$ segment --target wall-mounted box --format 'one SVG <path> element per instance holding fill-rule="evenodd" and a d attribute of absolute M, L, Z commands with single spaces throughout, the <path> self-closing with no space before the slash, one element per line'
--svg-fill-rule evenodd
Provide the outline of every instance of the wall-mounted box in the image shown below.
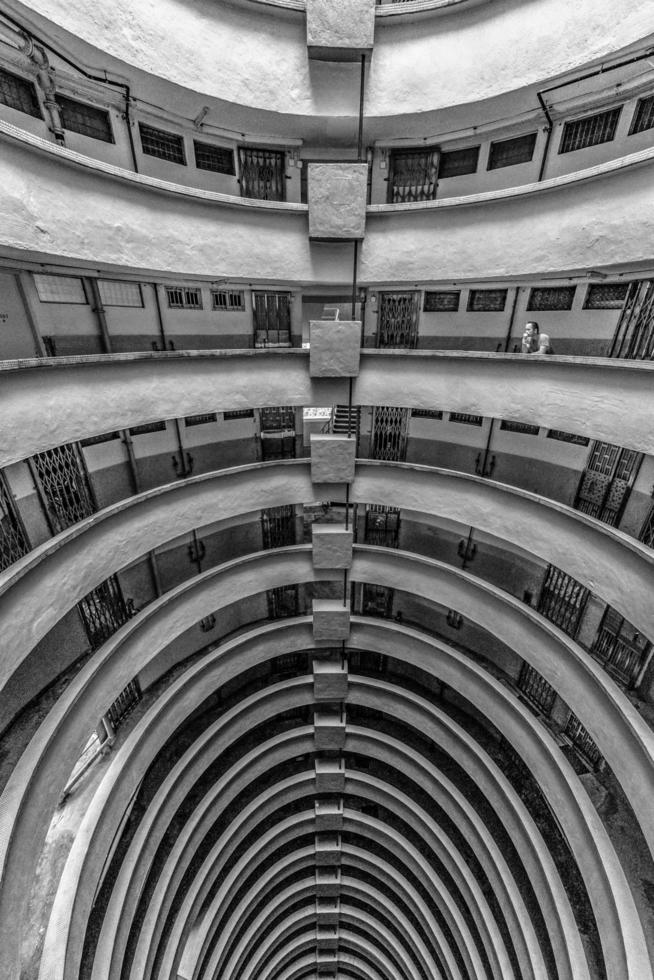
<path fill-rule="evenodd" d="M 356 438 L 351 436 L 327 433 L 312 433 L 310 442 L 311 450 L 311 479 L 313 483 L 352 483 L 355 475 Z"/>
<path fill-rule="evenodd" d="M 307 42 L 309 57 L 316 60 L 343 61 L 356 61 L 372 50 L 374 39 L 375 15 L 375 0 L 306 0 L 307 26 Z"/>
<path fill-rule="evenodd" d="M 317 321 L 313 320 L 310 324 L 310 377 L 317 378 L 356 377 L 359 373 L 361 342 L 361 322 L 341 320 L 329 321 L 321 320 Z"/>
<path fill-rule="evenodd" d="M 312 551 L 313 567 L 317 569 L 330 569 L 341 570 L 350 568 L 352 564 L 353 550 L 353 533 L 351 529 L 346 529 L 344 524 L 319 524 L 314 522 L 312 526 Z"/>
<path fill-rule="evenodd" d="M 368 163 L 348 162 L 333 163 L 309 163 L 307 167 L 308 192 L 309 238 L 315 241 L 353 241 L 363 239 L 365 234 L 368 177 Z"/>

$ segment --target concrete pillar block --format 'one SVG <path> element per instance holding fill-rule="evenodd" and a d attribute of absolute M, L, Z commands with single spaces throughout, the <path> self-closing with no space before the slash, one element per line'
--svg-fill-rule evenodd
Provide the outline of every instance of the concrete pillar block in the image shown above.
<path fill-rule="evenodd" d="M 348 569 L 352 566 L 353 533 L 351 529 L 346 529 L 344 524 L 321 524 L 313 523 L 312 528 L 312 551 L 313 567 L 317 569 L 329 569 L 340 570 Z"/>
<path fill-rule="evenodd" d="M 347 697 L 348 689 L 348 673 L 347 662 L 339 656 L 331 660 L 317 659 L 313 660 L 313 693 L 315 701 L 343 701 Z"/>
<path fill-rule="evenodd" d="M 316 750 L 342 750 L 345 744 L 346 729 L 345 714 L 341 711 L 334 711 L 324 710 L 314 712 L 314 746 Z"/>
<path fill-rule="evenodd" d="M 334 831 L 340 831 L 343 827 L 343 800 L 335 798 L 331 800 L 319 800 L 315 801 L 315 829 L 317 832 Z"/>
<path fill-rule="evenodd" d="M 335 977 L 338 962 L 337 951 L 316 951 L 316 961 L 317 971 L 322 977 L 331 975 Z"/>
<path fill-rule="evenodd" d="M 341 377 L 354 377 L 359 374 L 361 342 L 361 322 L 353 320 L 312 320 L 310 324 L 310 376 L 330 378 Z"/>
<path fill-rule="evenodd" d="M 345 765 L 343 760 L 333 759 L 315 759 L 315 791 L 318 793 L 326 793 L 343 794 L 345 787 Z"/>
<path fill-rule="evenodd" d="M 308 191 L 309 239 L 319 241 L 347 241 L 362 240 L 365 234 L 368 174 L 368 164 L 348 162 L 344 163 L 308 163 Z"/>
<path fill-rule="evenodd" d="M 309 57 L 318 60 L 343 61 L 355 61 L 360 59 L 361 55 L 371 51 L 374 43 L 375 11 L 375 0 L 306 0 L 307 24 L 307 42 Z"/>
<path fill-rule="evenodd" d="M 311 479 L 314 484 L 352 483 L 355 475 L 356 439 L 352 436 L 323 433 L 312 433 L 310 442 L 311 448 Z"/>
<path fill-rule="evenodd" d="M 340 895 L 341 883 L 341 874 L 340 867 L 330 866 L 324 866 L 320 867 L 316 867 L 315 877 L 316 895 L 318 899 L 332 898 L 336 898 Z"/>
<path fill-rule="evenodd" d="M 340 899 L 336 896 L 318 896 L 316 899 L 316 917 L 319 925 L 325 923 L 334 924 L 339 922 L 340 910 Z"/>
<path fill-rule="evenodd" d="M 313 636 L 315 641 L 334 642 L 348 640 L 350 631 L 350 607 L 338 599 L 314 599 L 312 604 L 313 618 Z"/>
<path fill-rule="evenodd" d="M 315 835 L 315 856 L 316 866 L 335 866 L 340 865 L 341 859 L 341 838 L 339 833 L 322 832 Z"/>
<path fill-rule="evenodd" d="M 323 924 L 318 924 L 316 928 L 316 946 L 319 951 L 337 950 L 339 939 L 339 929 L 337 924 L 333 923 L 327 923 Z"/>

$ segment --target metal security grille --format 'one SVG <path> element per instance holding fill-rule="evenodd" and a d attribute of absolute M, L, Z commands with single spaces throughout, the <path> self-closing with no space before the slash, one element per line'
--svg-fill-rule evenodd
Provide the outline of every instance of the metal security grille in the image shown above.
<path fill-rule="evenodd" d="M 473 290 L 469 291 L 467 309 L 470 312 L 502 312 L 506 306 L 507 289 L 487 290 Z"/>
<path fill-rule="evenodd" d="M 268 590 L 267 593 L 268 615 L 270 619 L 278 619 L 292 617 L 298 615 L 299 606 L 297 585 L 290 585 Z"/>
<path fill-rule="evenodd" d="M 518 688 L 533 705 L 545 715 L 550 716 L 556 695 L 554 688 L 529 664 L 524 663 L 518 679 Z"/>
<path fill-rule="evenodd" d="M 392 607 L 394 595 L 393 589 L 373 584 L 364 584 L 362 592 L 362 614 L 366 616 L 372 616 L 384 618 L 390 618 L 392 614 Z"/>
<path fill-rule="evenodd" d="M 365 534 L 365 543 L 393 548 L 397 548 L 399 544 L 400 509 L 378 505 L 368 505 L 366 509 Z"/>
<path fill-rule="evenodd" d="M 91 493 L 85 467 L 77 446 L 72 443 L 45 451 L 32 457 L 32 470 L 37 482 L 53 533 L 57 534 L 94 513 L 96 509 Z"/>
<path fill-rule="evenodd" d="M 5 482 L 4 477 L 0 472 L 0 571 L 7 568 L 29 551 L 30 546 L 14 505 L 11 495 Z"/>
<path fill-rule="evenodd" d="M 590 593 L 588 589 L 572 577 L 553 565 L 549 565 L 546 574 L 539 600 L 538 611 L 547 618 L 571 636 L 575 636 Z"/>
<path fill-rule="evenodd" d="M 639 540 L 646 544 L 649 548 L 654 548 L 654 505 L 653 505 L 641 529 L 639 536 Z"/>
<path fill-rule="evenodd" d="M 477 169 L 480 147 L 480 145 L 475 146 L 463 149 L 443 152 L 441 154 L 439 168 L 439 179 L 452 177 L 475 173 Z"/>
<path fill-rule="evenodd" d="M 449 412 L 449 421 L 457 423 L 472 425 L 480 427 L 483 423 L 483 416 L 457 412 Z"/>
<path fill-rule="evenodd" d="M 143 153 L 177 164 L 186 165 L 183 136 L 152 127 L 140 122 L 139 126 L 140 136 Z"/>
<path fill-rule="evenodd" d="M 86 595 L 80 602 L 78 607 L 91 648 L 96 649 L 114 634 L 129 618 L 126 606 L 117 579 L 112 576 Z"/>
<path fill-rule="evenodd" d="M 585 298 L 583 308 L 588 309 L 622 309 L 625 302 L 630 284 L 626 283 L 610 284 L 593 284 L 588 287 Z"/>
<path fill-rule="evenodd" d="M 140 284 L 131 282 L 108 280 L 98 280 L 98 287 L 101 300 L 103 304 L 107 306 L 128 307 L 143 307 L 143 298 Z"/>
<path fill-rule="evenodd" d="M 581 477 L 574 504 L 575 508 L 612 526 L 616 526 L 622 513 L 642 459 L 642 454 L 607 443 L 593 442 L 586 467 Z"/>
<path fill-rule="evenodd" d="M 591 766 L 598 766 L 603 758 L 596 744 L 586 729 L 575 715 L 571 713 L 563 733 L 577 750 Z"/>
<path fill-rule="evenodd" d="M 547 438 L 548 438 L 577 445 L 586 446 L 589 444 L 590 438 L 560 430 L 551 429 L 548 431 Z"/>
<path fill-rule="evenodd" d="M 167 300 L 169 308 L 201 310 L 203 308 L 201 291 L 200 288 L 174 287 L 166 287 Z"/>
<path fill-rule="evenodd" d="M 591 651 L 601 660 L 606 670 L 625 686 L 631 686 L 636 680 L 643 662 L 649 650 L 650 643 L 643 637 L 618 613 L 612 607 L 607 607 Z"/>
<path fill-rule="evenodd" d="M 423 312 L 457 312 L 459 308 L 460 296 L 460 291 L 426 291 L 424 297 Z"/>
<path fill-rule="evenodd" d="M 34 281 L 38 297 L 41 302 L 65 303 L 70 304 L 87 304 L 87 299 L 83 283 L 81 278 L 41 274 L 34 274 Z"/>
<path fill-rule="evenodd" d="M 295 458 L 296 453 L 295 438 L 295 413 L 292 405 L 283 407 L 269 407 L 260 409 L 261 431 L 261 452 L 263 461 L 291 458 Z"/>
<path fill-rule="evenodd" d="M 35 87 L 33 83 L 4 69 L 0 69 L 0 102 L 14 109 L 37 118 L 43 118 L 40 108 Z"/>
<path fill-rule="evenodd" d="M 240 179 L 241 196 L 253 199 L 280 201 L 285 200 L 285 155 L 283 151 L 261 148 L 239 147 Z"/>
<path fill-rule="evenodd" d="M 263 510 L 261 515 L 262 525 L 262 536 L 264 549 L 269 549 L 294 545 L 296 541 L 295 511 L 293 505 L 283 505 L 278 507 Z"/>
<path fill-rule="evenodd" d="M 420 299 L 420 292 L 383 292 L 379 294 L 380 305 L 377 338 L 377 348 L 396 348 L 413 349 L 417 346 Z"/>
<path fill-rule="evenodd" d="M 204 413 L 184 418 L 185 427 L 192 427 L 205 424 L 212 423 L 217 421 L 217 413 Z"/>
<path fill-rule="evenodd" d="M 82 103 L 58 93 L 55 97 L 61 113 L 61 118 L 64 129 L 84 135 L 104 142 L 115 143 L 108 112 L 94 106 Z"/>
<path fill-rule="evenodd" d="M 238 311 L 244 311 L 245 307 L 244 294 L 242 291 L 231 291 L 222 290 L 218 291 L 212 291 L 212 310 Z"/>
<path fill-rule="evenodd" d="M 609 353 L 609 357 L 633 359 L 654 359 L 654 280 L 645 280 L 630 283 L 624 303 L 622 313 L 615 332 Z"/>
<path fill-rule="evenodd" d="M 436 199 L 440 152 L 435 146 L 411 150 L 392 150 L 389 157 L 388 199 L 389 203 L 401 203 Z"/>
<path fill-rule="evenodd" d="M 393 461 L 404 461 L 406 457 L 406 451 L 408 420 L 408 409 L 385 406 L 378 406 L 374 408 L 372 424 L 370 458 L 375 459 Z"/>
<path fill-rule="evenodd" d="M 235 175 L 235 169 L 234 154 L 232 149 L 218 146 L 194 140 L 194 149 L 196 168 L 229 175 Z"/>
<path fill-rule="evenodd" d="M 532 133 L 522 136 L 491 143 L 487 169 L 492 170 L 532 161 L 537 133 Z"/>
<path fill-rule="evenodd" d="M 534 435 L 538 435 L 539 431 L 539 426 L 526 423 L 501 420 L 500 429 L 506 431 L 523 434 Z"/>
<path fill-rule="evenodd" d="M 629 135 L 639 133 L 654 127 L 654 96 L 650 96 L 645 98 L 640 99 L 637 105 L 629 132 Z"/>
<path fill-rule="evenodd" d="M 291 340 L 291 315 L 290 306 L 291 294 L 287 292 L 253 292 L 253 310 L 255 347 L 289 347 Z"/>
<path fill-rule="evenodd" d="M 295 430 L 295 409 L 291 406 L 280 406 L 278 407 L 266 407 L 260 409 L 261 423 L 261 431 L 269 433 Z"/>
<path fill-rule="evenodd" d="M 138 679 L 135 678 L 128 684 L 111 705 L 105 716 L 114 732 L 115 732 L 131 713 L 142 698 L 142 694 Z"/>
<path fill-rule="evenodd" d="M 611 141 L 614 139 L 622 105 L 608 111 L 588 116 L 565 123 L 559 148 L 559 154 L 565 153 Z"/>
<path fill-rule="evenodd" d="M 566 311 L 571 309 L 573 304 L 576 288 L 577 287 L 539 287 L 533 288 L 530 292 L 527 308 L 528 311 Z"/>

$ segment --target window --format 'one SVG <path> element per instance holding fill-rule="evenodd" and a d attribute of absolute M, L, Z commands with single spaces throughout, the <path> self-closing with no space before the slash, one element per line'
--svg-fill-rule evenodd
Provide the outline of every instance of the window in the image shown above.
<path fill-rule="evenodd" d="M 235 175 L 235 171 L 234 154 L 232 149 L 218 146 L 194 140 L 195 164 L 196 162 L 196 168 L 229 175 Z"/>
<path fill-rule="evenodd" d="M 224 421 L 230 421 L 245 418 L 254 418 L 254 409 L 245 409 L 243 410 L 225 411 L 223 414 Z"/>
<path fill-rule="evenodd" d="M 198 310 L 203 309 L 201 291 L 199 288 L 173 287 L 166 287 L 166 291 L 169 308 Z"/>
<path fill-rule="evenodd" d="M 246 198 L 279 201 L 285 200 L 285 155 L 283 151 L 260 148 L 240 147 L 239 151 L 241 195 Z"/>
<path fill-rule="evenodd" d="M 429 291 L 424 294 L 423 312 L 457 312 L 459 308 L 460 295 L 460 291 Z"/>
<path fill-rule="evenodd" d="M 163 431 L 166 429 L 166 421 L 157 421 L 155 422 L 147 423 L 135 426 L 129 429 L 129 432 L 131 436 Z"/>
<path fill-rule="evenodd" d="M 588 446 L 590 439 L 586 437 L 561 430 L 550 429 L 547 434 L 547 438 L 582 446 Z"/>
<path fill-rule="evenodd" d="M 104 305 L 108 306 L 131 307 L 143 307 L 143 299 L 140 284 L 122 281 L 106 280 L 98 280 L 98 287 L 101 300 Z"/>
<path fill-rule="evenodd" d="M 440 410 L 412 409 L 411 413 L 412 417 L 442 420 L 443 416 L 443 412 Z"/>
<path fill-rule="evenodd" d="M 87 304 L 87 299 L 82 279 L 78 277 L 69 277 L 52 275 L 34 274 L 34 281 L 40 302 L 79 304 Z"/>
<path fill-rule="evenodd" d="M 391 150 L 389 156 L 388 203 L 414 202 L 435 199 L 437 195 L 437 181 L 439 165 L 439 153 L 437 148 L 430 147 L 410 150 Z"/>
<path fill-rule="evenodd" d="M 477 426 L 481 426 L 483 423 L 483 416 L 456 412 L 449 412 L 449 421 L 459 423 Z"/>
<path fill-rule="evenodd" d="M 527 135 L 491 143 L 488 160 L 487 171 L 511 166 L 531 161 L 533 157 L 537 133 L 527 134 Z"/>
<path fill-rule="evenodd" d="M 618 284 L 595 284 L 589 285 L 586 294 L 583 309 L 616 309 L 621 310 L 625 301 L 629 285 L 628 283 L 620 283 Z"/>
<path fill-rule="evenodd" d="M 115 440 L 120 438 L 120 432 L 116 431 L 112 431 L 98 435 L 85 438 L 79 443 L 83 447 L 88 447 Z"/>
<path fill-rule="evenodd" d="M 217 413 L 205 413 L 187 417 L 184 420 L 186 428 L 210 423 L 217 421 Z"/>
<path fill-rule="evenodd" d="M 507 295 L 507 289 L 501 289 L 489 290 L 479 289 L 471 289 L 468 296 L 467 310 L 471 312 L 502 312 L 505 307 Z"/>
<path fill-rule="evenodd" d="M 238 311 L 244 311 L 245 307 L 244 294 L 242 291 L 230 291 L 221 290 L 217 291 L 212 291 L 212 310 Z"/>
<path fill-rule="evenodd" d="M 115 143 L 108 112 L 91 105 L 86 104 L 57 93 L 56 100 L 60 110 L 62 123 L 64 129 L 106 142 Z"/>
<path fill-rule="evenodd" d="M 186 165 L 183 136 L 161 130 L 139 122 L 139 129 L 143 153 L 177 164 Z"/>
<path fill-rule="evenodd" d="M 592 146 L 614 140 L 616 130 L 622 107 L 622 105 L 608 111 L 584 117 L 565 123 L 559 148 L 559 154 L 565 153 Z"/>
<path fill-rule="evenodd" d="M 473 147 L 458 150 L 454 150 L 441 153 L 438 175 L 439 179 L 458 176 L 475 173 L 477 169 L 480 146 L 478 145 Z"/>
<path fill-rule="evenodd" d="M 0 103 L 36 118 L 43 119 L 35 88 L 33 83 L 4 69 L 0 69 Z"/>
<path fill-rule="evenodd" d="M 539 600 L 538 611 L 547 618 L 571 636 L 575 637 L 590 591 L 571 576 L 567 574 L 555 566 L 549 564 L 545 577 Z"/>
<path fill-rule="evenodd" d="M 638 101 L 628 136 L 645 131 L 654 127 L 654 96 L 649 96 Z"/>
<path fill-rule="evenodd" d="M 506 431 L 517 433 L 532 435 L 538 435 L 540 426 L 526 423 L 502 420 L 500 425 L 500 429 Z"/>
<path fill-rule="evenodd" d="M 537 287 L 531 289 L 527 306 L 527 311 L 555 311 L 570 310 L 573 304 L 576 287 L 572 286 L 570 287 Z"/>
<path fill-rule="evenodd" d="M 571 713 L 563 733 L 582 756 L 593 766 L 597 766 L 604 760 L 598 747 L 586 729 L 575 715 Z"/>

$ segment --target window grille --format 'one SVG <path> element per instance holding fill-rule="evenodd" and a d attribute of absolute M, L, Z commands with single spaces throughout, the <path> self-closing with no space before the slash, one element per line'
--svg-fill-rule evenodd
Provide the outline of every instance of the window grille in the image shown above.
<path fill-rule="evenodd" d="M 439 410 L 417 409 L 412 409 L 411 416 L 418 418 L 425 418 L 437 420 L 442 420 L 443 416 L 443 411 Z"/>
<path fill-rule="evenodd" d="M 216 291 L 211 292 L 212 298 L 212 310 L 239 311 L 244 311 L 245 307 L 244 293 L 241 291 L 228 291 L 224 290 Z"/>
<path fill-rule="evenodd" d="M 166 430 L 166 422 L 162 420 L 153 422 L 141 424 L 130 428 L 129 431 L 130 435 L 134 436 L 157 432 Z"/>
<path fill-rule="evenodd" d="M 53 533 L 57 534 L 94 513 L 96 509 L 92 497 L 86 472 L 78 450 L 75 444 L 67 444 L 43 452 L 32 457 L 32 466 L 52 527 Z"/>
<path fill-rule="evenodd" d="M 100 141 L 115 143 L 108 112 L 95 106 L 86 104 L 58 93 L 55 98 L 60 110 L 62 124 L 64 129 L 84 135 Z"/>
<path fill-rule="evenodd" d="M 77 304 L 87 304 L 87 299 L 82 279 L 78 277 L 71 277 L 41 274 L 34 274 L 34 280 L 38 297 L 41 302 Z"/>
<path fill-rule="evenodd" d="M 500 429 L 506 431 L 523 434 L 532 435 L 538 435 L 540 426 L 526 423 L 502 420 L 500 425 Z"/>
<path fill-rule="evenodd" d="M 393 548 L 397 548 L 399 544 L 400 509 L 381 505 L 368 505 L 366 509 L 365 536 L 365 543 Z"/>
<path fill-rule="evenodd" d="M 423 312 L 457 312 L 459 308 L 460 295 L 460 291 L 426 291 L 424 297 Z"/>
<path fill-rule="evenodd" d="M 535 707 L 546 716 L 550 715 L 555 701 L 556 693 L 553 687 L 543 678 L 541 674 L 528 664 L 524 662 L 518 680 L 518 688 Z"/>
<path fill-rule="evenodd" d="M 30 81 L 12 73 L 0 67 L 0 102 L 14 109 L 37 118 L 43 119 L 37 96 L 35 85 Z"/>
<path fill-rule="evenodd" d="M 603 664 L 606 670 L 620 682 L 626 686 L 630 686 L 636 681 L 641 665 L 650 645 L 646 638 L 642 637 L 619 613 L 610 607 L 607 607 L 591 650 Z"/>
<path fill-rule="evenodd" d="M 505 309 L 507 294 L 507 289 L 501 289 L 489 290 L 481 289 L 473 289 L 469 291 L 467 309 L 470 312 L 501 312 Z"/>
<path fill-rule="evenodd" d="M 388 198 L 390 203 L 400 203 L 433 200 L 437 195 L 437 182 L 439 166 L 439 150 L 433 146 L 409 150 L 391 150 L 389 157 Z"/>
<path fill-rule="evenodd" d="M 511 166 L 531 161 L 533 157 L 537 134 L 533 133 L 501 141 L 492 142 L 490 147 L 487 170 L 492 170 Z"/>
<path fill-rule="evenodd" d="M 245 418 L 254 418 L 254 409 L 242 409 L 244 410 L 225 411 L 223 414 L 224 421 L 230 421 Z"/>
<path fill-rule="evenodd" d="M 654 95 L 640 99 L 638 101 L 628 136 L 645 131 L 654 127 Z"/>
<path fill-rule="evenodd" d="M 261 428 L 262 432 L 268 432 L 295 431 L 295 409 L 291 406 L 281 406 L 279 407 L 269 407 L 261 408 L 260 412 L 261 418 Z"/>
<path fill-rule="evenodd" d="M 241 195 L 247 198 L 264 200 L 281 201 L 285 200 L 285 155 L 283 151 L 261 148 L 239 147 L 240 179 Z"/>
<path fill-rule="evenodd" d="M 591 766 L 596 767 L 602 762 L 603 758 L 598 747 L 586 729 L 575 715 L 571 713 L 564 730 L 564 734 L 568 737 L 571 743 Z"/>
<path fill-rule="evenodd" d="M 293 505 L 283 505 L 278 507 L 263 510 L 261 515 L 263 544 L 264 549 L 269 549 L 293 545 L 296 543 L 295 519 L 295 510 Z"/>
<path fill-rule="evenodd" d="M 365 616 L 373 616 L 383 618 L 390 618 L 392 614 L 392 609 L 394 594 L 393 589 L 373 584 L 364 584 L 362 592 L 362 614 Z"/>
<path fill-rule="evenodd" d="M 139 121 L 139 128 L 142 150 L 145 155 L 150 155 L 169 162 L 182 165 L 186 165 L 184 146 L 184 140 L 181 135 L 158 129 L 143 123 Z"/>
<path fill-rule="evenodd" d="M 641 530 L 639 536 L 639 540 L 646 544 L 649 548 L 654 548 L 654 506 L 653 504 Z"/>
<path fill-rule="evenodd" d="M 406 452 L 408 421 L 408 409 L 385 406 L 376 406 L 373 412 L 370 458 L 391 461 L 404 461 L 406 457 Z"/>
<path fill-rule="evenodd" d="M 211 423 L 217 421 L 217 413 L 207 413 L 190 416 L 184 418 L 185 427 L 191 427 Z"/>
<path fill-rule="evenodd" d="M 467 148 L 442 152 L 440 158 L 438 179 L 452 177 L 475 173 L 477 170 L 480 145 Z"/>
<path fill-rule="evenodd" d="M 588 589 L 572 577 L 553 565 L 549 565 L 546 573 L 539 600 L 538 611 L 544 616 L 571 636 L 575 636 L 590 593 Z"/>
<path fill-rule="evenodd" d="M 96 649 L 112 636 L 129 618 L 127 610 L 117 579 L 113 575 L 86 595 L 78 605 L 87 636 L 92 649 Z"/>
<path fill-rule="evenodd" d="M 477 426 L 482 426 L 483 422 L 483 416 L 465 413 L 453 412 L 449 412 L 449 421 L 459 423 Z"/>
<path fill-rule="evenodd" d="M 547 438 L 582 446 L 588 446 L 590 439 L 586 437 L 561 430 L 550 429 L 547 434 Z"/>
<path fill-rule="evenodd" d="M 20 521 L 10 492 L 1 473 L 0 474 L 0 571 L 7 568 L 30 550 L 30 546 Z"/>
<path fill-rule="evenodd" d="M 85 438 L 79 443 L 83 447 L 88 447 L 115 440 L 120 438 L 120 432 L 114 431 Z"/>
<path fill-rule="evenodd" d="M 290 304 L 291 294 L 286 292 L 254 292 L 253 297 L 253 311 L 255 342 L 255 347 L 259 348 L 276 347 L 289 347 L 291 343 L 291 323 Z"/>
<path fill-rule="evenodd" d="M 202 297 L 200 288 L 175 287 L 166 287 L 166 293 L 169 308 L 199 310 L 203 308 L 202 301 Z"/>
<path fill-rule="evenodd" d="M 132 712 L 142 698 L 141 688 L 137 678 L 134 678 L 123 690 L 111 705 L 105 716 L 114 732 L 115 732 Z"/>
<path fill-rule="evenodd" d="M 537 287 L 531 289 L 527 306 L 527 311 L 566 311 L 571 309 L 573 304 L 576 287 L 572 286 L 570 287 Z"/>
<path fill-rule="evenodd" d="M 235 175 L 235 169 L 234 154 L 232 149 L 202 142 L 194 140 L 195 165 L 199 169 L 230 175 Z"/>
<path fill-rule="evenodd" d="M 622 309 L 628 292 L 629 287 L 629 283 L 609 284 L 590 284 L 586 293 L 583 309 Z"/>
<path fill-rule="evenodd" d="M 111 280 L 104 280 L 100 279 L 98 282 L 98 288 L 100 297 L 103 304 L 107 306 L 130 307 L 138 308 L 143 307 L 143 298 L 140 284 L 131 282 Z"/>
<path fill-rule="evenodd" d="M 630 282 L 621 315 L 615 332 L 609 353 L 610 357 L 634 359 L 654 359 L 654 281 L 648 280 Z"/>
<path fill-rule="evenodd" d="M 586 467 L 580 480 L 574 504 L 575 509 L 598 519 L 612 526 L 616 526 L 623 510 L 642 459 L 642 454 L 607 443 L 594 442 L 591 447 Z"/>
<path fill-rule="evenodd" d="M 290 586 L 284 586 L 269 590 L 267 592 L 268 615 L 269 619 L 279 619 L 297 616 L 299 611 L 298 592 L 297 586 L 292 585 Z"/>
<path fill-rule="evenodd" d="M 559 148 L 559 154 L 565 153 L 611 141 L 614 139 L 622 107 L 622 105 L 610 110 L 573 120 L 565 123 Z"/>
<path fill-rule="evenodd" d="M 378 295 L 380 304 L 377 340 L 377 348 L 396 348 L 413 349 L 417 347 L 420 292 L 383 292 Z"/>

